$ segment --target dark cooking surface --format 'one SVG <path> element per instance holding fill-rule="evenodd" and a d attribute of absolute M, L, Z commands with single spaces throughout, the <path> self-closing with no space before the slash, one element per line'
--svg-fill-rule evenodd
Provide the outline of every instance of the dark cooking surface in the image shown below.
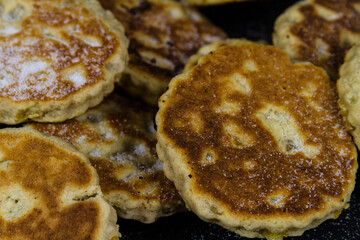
<path fill-rule="evenodd" d="M 228 33 L 229 37 L 236 38 L 246 38 L 252 40 L 264 40 L 271 44 L 271 36 L 274 22 L 277 16 L 283 12 L 286 8 L 296 2 L 295 0 L 270 0 L 266 1 L 242 2 L 227 5 L 202 8 L 199 10 L 208 17 L 213 23 L 222 28 Z M 136 221 L 119 219 L 120 231 L 123 235 L 122 240 L 148 240 L 152 239 L 161 240 L 205 240 L 222 239 L 226 240 L 237 239 L 248 239 L 239 236 L 216 225 L 204 222 L 191 212 L 177 214 L 171 217 L 161 218 L 156 222 L 152 224 L 143 224 Z M 343 211 L 339 218 L 335 220 L 328 220 L 316 228 L 305 232 L 301 237 L 286 238 L 286 240 L 360 240 L 360 187 L 358 183 L 352 195 L 349 209 Z M 359 172 L 357 176 L 360 178 Z"/>

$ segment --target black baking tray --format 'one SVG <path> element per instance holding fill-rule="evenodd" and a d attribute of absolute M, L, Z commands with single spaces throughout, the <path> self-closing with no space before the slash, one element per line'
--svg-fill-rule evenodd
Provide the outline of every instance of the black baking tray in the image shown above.
<path fill-rule="evenodd" d="M 209 20 L 226 31 L 229 37 L 234 38 L 244 38 L 255 41 L 262 40 L 271 43 L 271 36 L 275 19 L 288 7 L 296 2 L 295 0 L 277 0 L 255 1 L 239 2 L 230 4 L 198 8 Z M 188 240 L 210 240 L 221 239 L 225 240 L 238 239 L 247 239 L 214 224 L 205 222 L 200 219 L 192 212 L 182 212 L 169 217 L 160 218 L 154 224 L 145 224 L 132 220 L 118 219 L 123 240 Z M 338 219 L 326 221 L 316 228 L 306 231 L 301 237 L 288 237 L 287 240 L 360 240 L 360 186 L 357 184 L 351 198 L 350 207 L 343 212 Z M 359 172 L 357 175 L 359 180 Z"/>

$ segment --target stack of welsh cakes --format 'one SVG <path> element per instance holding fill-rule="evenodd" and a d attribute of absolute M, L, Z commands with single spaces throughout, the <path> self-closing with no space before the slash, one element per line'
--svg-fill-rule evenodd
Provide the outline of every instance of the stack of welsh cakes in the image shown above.
<path fill-rule="evenodd" d="M 269 239 L 281 239 L 287 236 L 297 236 L 331 218 L 336 218 L 348 205 L 355 183 L 357 152 L 350 133 L 359 147 L 360 132 L 359 57 L 360 30 L 355 23 L 360 21 L 360 2 L 307 0 L 293 6 L 276 20 L 273 38 L 274 46 L 242 39 L 227 39 L 223 31 L 210 23 L 194 8 L 184 3 L 170 0 L 54 0 L 46 1 L 24 0 L 0 1 L 0 123 L 4 124 L 0 132 L 0 189 L 0 239 L 95 239 L 114 240 L 120 237 L 117 217 L 149 223 L 187 209 L 193 211 L 202 220 L 215 223 L 244 237 L 263 237 Z"/>

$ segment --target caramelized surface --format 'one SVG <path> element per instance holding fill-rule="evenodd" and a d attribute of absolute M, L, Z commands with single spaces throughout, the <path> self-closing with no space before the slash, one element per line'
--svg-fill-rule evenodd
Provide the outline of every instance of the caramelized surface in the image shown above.
<path fill-rule="evenodd" d="M 134 68 L 166 83 L 174 76 L 181 72 L 188 58 L 198 50 L 201 46 L 216 40 L 224 39 L 226 37 L 224 32 L 209 23 L 197 12 L 192 8 L 186 5 L 171 1 L 153 0 L 127 0 L 123 1 L 117 0 L 101 0 L 100 2 L 104 8 L 112 11 L 116 18 L 124 25 L 126 34 L 130 40 L 129 53 L 130 56 L 129 67 Z"/>
<path fill-rule="evenodd" d="M 165 176 L 162 170 L 162 166 L 157 157 L 155 148 L 156 140 L 154 125 L 153 120 L 156 112 L 135 102 L 124 99 L 114 93 L 97 107 L 89 110 L 83 115 L 75 119 L 60 123 L 34 123 L 29 125 L 42 132 L 59 137 L 73 144 L 76 148 L 89 156 L 92 164 L 99 174 L 101 189 L 105 195 L 115 193 L 124 194 L 129 196 L 135 201 L 154 200 L 159 202 L 164 205 L 169 204 L 180 205 L 181 200 L 173 184 Z"/>
<path fill-rule="evenodd" d="M 355 39 L 360 39 L 360 0 L 330 0 L 315 0 L 313 5 L 305 5 L 299 8 L 304 20 L 292 26 L 291 33 L 297 36 L 303 43 L 299 45 L 298 53 L 302 60 L 309 61 L 328 70 L 337 72 L 339 68 L 344 61 L 344 56 L 347 50 L 352 46 Z M 327 12 L 319 10 L 314 6 L 319 6 L 328 10 Z M 326 51 L 325 56 L 320 53 Z M 320 11 L 324 14 L 318 14 Z M 317 46 L 317 44 L 322 45 L 324 46 Z"/>
<path fill-rule="evenodd" d="M 324 71 L 311 65 L 300 64 L 296 65 L 291 64 L 287 55 L 271 46 L 251 45 L 222 47 L 201 59 L 198 65 L 184 75 L 180 76 L 170 84 L 169 97 L 163 97 L 163 102 L 160 106 L 161 117 L 158 131 L 166 136 L 181 154 L 182 160 L 188 166 L 190 182 L 197 192 L 216 199 L 233 213 L 269 215 L 277 214 L 292 215 L 299 215 L 323 209 L 330 199 L 342 202 L 352 188 L 356 166 L 356 152 L 349 136 L 346 132 L 336 103 L 337 99 L 335 87 L 329 80 Z"/>
<path fill-rule="evenodd" d="M 1 156 L 0 169 L 1 208 L 0 229 L 0 239 L 94 239 L 99 227 L 100 211 L 96 202 L 90 201 L 84 202 L 70 198 L 71 204 L 63 203 L 64 192 L 67 187 L 84 189 L 93 184 L 94 177 L 89 165 L 83 159 L 71 152 L 60 147 L 55 143 L 24 131 L 9 132 L 2 130 L 0 134 L 0 152 Z M 5 205 L 13 207 L 8 209 Z"/>
<path fill-rule="evenodd" d="M 111 57 L 119 44 L 119 39 L 105 27 L 103 23 L 80 4 L 66 3 L 61 3 L 55 1 L 3 1 L 0 6 L 2 19 L 0 25 L 0 96 L 9 98 L 13 101 L 42 100 L 57 100 L 65 98 L 81 89 L 95 84 L 104 79 L 104 67 Z"/>

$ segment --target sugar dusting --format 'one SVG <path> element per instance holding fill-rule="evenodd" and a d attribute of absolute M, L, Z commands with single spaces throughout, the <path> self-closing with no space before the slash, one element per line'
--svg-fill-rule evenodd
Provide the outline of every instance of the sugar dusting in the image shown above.
<path fill-rule="evenodd" d="M 0 61 L 0 92 L 1 96 L 11 96 L 11 100 L 23 100 L 30 99 L 35 92 L 40 94 L 40 93 L 47 97 L 52 97 L 54 94 L 54 86 L 56 86 L 58 77 L 51 63 L 48 59 L 40 59 L 38 56 L 26 57 L 27 53 L 31 52 L 31 46 L 26 45 L 24 46 L 18 45 L 16 41 L 12 41 L 6 46 L 0 46 L 0 53 L 2 57 Z"/>
<path fill-rule="evenodd" d="M 134 153 L 135 155 L 142 156 L 146 155 L 147 151 L 146 146 L 144 144 L 140 143 L 139 144 L 135 146 Z"/>
<path fill-rule="evenodd" d="M 52 40 L 48 40 L 44 46 L 44 51 L 50 52 L 49 56 L 44 57 L 34 53 L 35 46 L 40 44 L 41 39 L 35 39 L 30 37 L 22 40 L 16 39 L 10 42 L 0 44 L 0 53 L 2 57 L 0 60 L 0 95 L 8 97 L 15 101 L 18 101 L 36 98 L 41 99 L 47 98 L 54 99 L 65 97 L 68 93 L 65 91 L 58 91 L 61 82 L 70 81 L 74 86 L 77 89 L 86 84 L 86 79 L 78 73 L 74 73 L 69 79 L 62 79 L 60 75 L 56 69 L 60 63 L 67 59 L 60 52 L 55 50 L 55 45 Z"/>
<path fill-rule="evenodd" d="M 73 74 L 69 76 L 69 80 L 73 83 L 76 88 L 78 88 L 82 86 L 86 83 L 86 78 L 84 76 L 77 72 L 73 73 Z"/>
<path fill-rule="evenodd" d="M 39 61 L 35 61 L 33 62 L 23 62 L 19 68 L 20 69 L 20 73 L 19 75 L 20 79 L 23 79 L 27 77 L 32 74 L 45 71 L 49 68 L 49 65 L 45 62 Z"/>
<path fill-rule="evenodd" d="M 162 171 L 162 162 L 156 157 L 151 154 L 150 146 L 145 143 L 141 141 L 135 141 L 133 144 L 133 148 L 117 152 L 110 156 L 109 159 L 114 162 L 123 164 L 127 165 L 128 164 L 134 166 L 138 168 L 140 172 L 150 172 L 158 170 Z"/>
<path fill-rule="evenodd" d="M 15 34 L 21 31 L 21 29 L 12 27 L 13 26 L 11 26 L 1 29 L 0 30 L 0 34 L 4 36 L 7 36 Z"/>

